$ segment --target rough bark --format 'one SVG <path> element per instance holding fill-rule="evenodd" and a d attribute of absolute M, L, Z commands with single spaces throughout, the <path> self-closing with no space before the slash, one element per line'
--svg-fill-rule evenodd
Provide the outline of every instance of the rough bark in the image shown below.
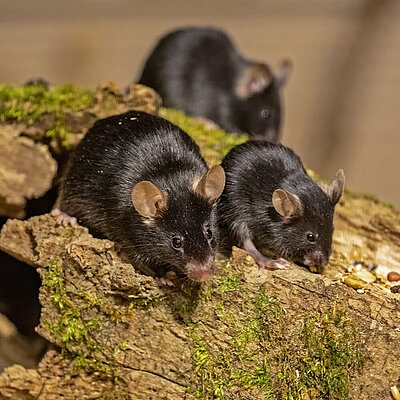
<path fill-rule="evenodd" d="M 48 147 L 42 144 L 36 143 L 26 137 L 16 137 L 0 129 L 0 140 L 1 144 L 0 151 L 0 215 L 4 215 L 16 218 L 23 218 L 25 215 L 26 200 L 43 196 L 51 186 L 57 171 L 57 164 L 49 152 Z"/>
<path fill-rule="evenodd" d="M 125 112 L 131 109 L 135 109 L 157 114 L 161 103 L 160 98 L 153 90 L 142 85 L 132 85 L 128 93 L 124 96 L 112 81 L 97 88 L 92 107 L 79 111 L 67 109 L 63 110 L 63 123 L 68 132 L 67 137 L 50 139 L 46 133 L 55 126 L 55 113 L 46 113 L 39 119 L 35 121 L 24 121 L 8 120 L 0 123 L 0 215 L 15 218 L 25 218 L 25 208 L 27 200 L 43 196 L 52 186 L 57 173 L 57 161 L 63 161 L 69 151 L 73 150 L 86 132 L 97 119 Z M 30 107 L 28 102 L 25 107 Z"/>
<path fill-rule="evenodd" d="M 293 360 L 294 382 L 305 346 L 298 337 L 303 325 L 314 315 L 312 325 L 336 339 L 350 332 L 345 330 L 347 322 L 337 327 L 323 319 L 334 310 L 347 310 L 349 320 L 358 333 L 349 345 L 361 346 L 366 357 L 366 365 L 362 372 L 349 370 L 351 399 L 390 399 L 390 386 L 400 383 L 400 294 L 392 293 L 385 277 L 388 271 L 400 270 L 400 214 L 372 199 L 346 194 L 336 209 L 333 253 L 330 264 L 323 277 L 295 265 L 288 271 L 265 272 L 259 277 L 254 262 L 243 250 L 235 249 L 229 264 L 220 259 L 218 275 L 210 285 L 196 286 L 180 280 L 173 287 L 162 287 L 152 278 L 136 272 L 133 266 L 124 262 L 118 255 L 118 247 L 113 242 L 93 238 L 84 227 L 59 227 L 48 214 L 25 221 L 8 220 L 0 234 L 0 250 L 37 269 L 42 279 L 40 301 L 43 307 L 38 333 L 53 344 L 36 369 L 29 362 L 7 368 L 0 376 L 0 399 L 191 399 L 197 392 L 197 397 L 236 400 L 266 398 L 265 387 L 250 380 L 242 381 L 247 371 L 257 371 L 260 359 L 268 358 L 272 384 L 278 398 L 287 399 L 289 379 L 279 377 L 283 373 L 279 358 L 287 351 L 286 369 Z M 5 144 L 0 150 L 0 215 L 23 218 L 27 199 L 41 196 L 52 184 L 58 161 L 63 158 L 59 140 L 49 140 L 45 133 L 55 125 L 55 115 L 47 114 L 32 124 L 20 122 L 0 124 L 0 140 Z M 132 108 L 157 113 L 160 105 L 159 97 L 151 90 L 140 85 L 132 86 L 128 95 L 122 95 L 114 84 L 109 83 L 98 88 L 92 108 L 82 111 L 64 110 L 64 122 L 70 132 L 68 139 L 69 149 L 73 148 L 96 119 L 123 112 Z M 245 346 L 257 348 L 251 360 L 238 353 L 238 339 L 255 320 L 254 301 L 261 288 L 269 295 L 277 293 L 282 313 L 264 327 L 270 336 L 267 345 L 259 346 L 251 340 Z M 217 162 L 223 153 L 236 143 L 225 133 L 215 131 L 202 136 L 201 128 L 198 140 L 207 161 Z M 19 352 L 28 343 L 16 335 L 9 323 L 0 321 L 0 360 L 22 362 Z M 353 262 L 360 262 L 365 266 L 378 265 L 374 283 L 345 281 L 353 287 L 343 284 L 343 275 Z M 300 389 L 296 399 L 308 400 L 325 398 L 312 387 Z M 185 116 L 177 115 L 176 120 L 186 123 Z M 225 143 L 222 148 L 215 146 L 217 141 Z M 189 119 L 187 131 L 194 124 Z M 235 371 L 230 363 L 239 365 Z M 222 384 L 224 395 L 218 392 Z"/>
<path fill-rule="evenodd" d="M 2 370 L 7 366 L 14 364 L 20 364 L 27 368 L 32 368 L 36 366 L 39 357 L 44 354 L 45 347 L 42 340 L 37 337 L 31 338 L 25 337 L 18 333 L 16 328 L 4 315 L 0 314 L 0 369 Z"/>
<path fill-rule="evenodd" d="M 0 377 L 0 398 L 7 399 L 119 399 L 192 399 L 192 394 L 187 390 L 198 378 L 198 371 L 193 367 L 196 342 L 192 331 L 200 322 L 203 339 L 212 350 L 228 349 L 231 344 L 231 327 L 228 319 L 218 315 L 221 301 L 236 314 L 246 313 L 242 306 L 263 287 L 267 293 L 276 293 L 285 311 L 287 334 L 295 346 L 297 329 L 302 318 L 310 312 L 319 312 L 332 306 L 347 309 L 352 322 L 363 335 L 362 345 L 368 358 L 362 374 L 353 374 L 350 387 L 351 399 L 390 399 L 390 385 L 399 384 L 400 358 L 400 295 L 392 293 L 382 285 L 372 283 L 361 293 L 341 283 L 335 276 L 346 268 L 354 258 L 369 263 L 377 262 L 392 268 L 399 268 L 400 214 L 371 200 L 347 195 L 341 202 L 335 219 L 336 229 L 331 264 L 325 276 L 314 274 L 303 268 L 294 265 L 287 271 L 266 272 L 259 276 L 255 264 L 244 251 L 236 249 L 229 264 L 221 261 L 219 275 L 223 277 L 237 274 L 240 287 L 230 298 L 206 296 L 207 290 L 190 287 L 184 282 L 173 287 L 160 287 L 154 279 L 135 272 L 134 268 L 120 259 L 113 242 L 93 238 L 85 228 L 66 228 L 57 226 L 49 215 L 34 217 L 27 221 L 9 220 L 1 230 L 0 249 L 38 269 L 44 283 L 41 289 L 40 298 L 43 308 L 38 332 L 56 346 L 45 357 L 36 369 L 27 369 L 17 365 L 6 369 Z M 82 340 L 65 340 L 68 331 L 60 323 L 69 314 L 73 314 L 79 309 L 79 318 L 73 320 L 73 327 L 83 324 L 86 329 Z M 253 388 L 240 392 L 231 387 L 226 392 L 226 399 L 263 399 L 263 394 Z M 82 370 L 77 371 L 77 355 L 86 355 L 92 364 L 86 364 Z M 310 391 L 305 398 L 315 398 Z M 73 353 L 75 361 L 70 360 Z"/>

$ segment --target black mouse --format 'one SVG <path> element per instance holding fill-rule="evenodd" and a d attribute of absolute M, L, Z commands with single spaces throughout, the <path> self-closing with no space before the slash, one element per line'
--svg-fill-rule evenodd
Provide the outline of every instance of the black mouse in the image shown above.
<path fill-rule="evenodd" d="M 53 210 L 60 223 L 70 222 L 75 223 L 73 219 L 68 220 L 68 216 L 73 216 L 96 236 L 104 237 L 119 243 L 128 260 L 144 272 L 154 275 L 167 272 L 171 264 L 191 280 L 200 282 L 210 280 L 215 270 L 214 260 L 217 243 L 216 201 L 224 189 L 225 175 L 221 165 L 208 169 L 196 143 L 182 130 L 164 119 L 140 111 L 131 111 L 126 113 L 98 120 L 81 141 L 72 157 L 60 190 L 59 207 L 61 211 Z"/>
<path fill-rule="evenodd" d="M 343 192 L 345 178 L 343 170 L 338 170 L 335 178 L 330 185 L 318 185 L 307 173 L 299 157 L 290 149 L 282 145 L 265 142 L 247 142 L 232 149 L 223 160 L 222 165 L 226 174 L 226 186 L 218 202 L 218 211 L 222 251 L 228 253 L 232 245 L 243 248 L 252 256 L 261 269 L 274 269 L 285 268 L 289 266 L 288 260 L 307 265 L 313 272 L 321 272 L 328 263 L 331 252 L 334 209 Z M 266 257 L 263 253 L 282 258 L 276 260 Z"/>
<path fill-rule="evenodd" d="M 188 115 L 213 121 L 228 132 L 248 133 L 250 140 L 265 140 L 279 143 L 282 118 L 282 89 L 288 78 L 292 65 L 288 60 L 282 61 L 275 72 L 267 64 L 246 59 L 240 54 L 227 34 L 218 29 L 195 27 L 189 27 L 174 31 L 161 38 L 145 64 L 139 83 L 152 87 L 159 93 L 165 106 L 182 110 Z"/>

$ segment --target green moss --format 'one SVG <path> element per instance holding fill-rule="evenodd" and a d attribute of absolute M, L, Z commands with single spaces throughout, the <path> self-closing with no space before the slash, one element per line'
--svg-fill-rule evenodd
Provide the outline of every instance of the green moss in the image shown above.
<path fill-rule="evenodd" d="M 222 295 L 225 293 L 229 292 L 233 292 L 237 290 L 239 286 L 239 284 L 238 277 L 242 274 L 238 272 L 235 272 L 233 276 L 229 277 L 224 277 L 218 278 L 216 292 Z M 229 261 L 228 260 L 226 267 L 224 268 L 229 268 Z"/>
<path fill-rule="evenodd" d="M 109 314 L 114 321 L 120 319 L 120 313 L 117 308 L 106 304 L 104 300 L 91 297 L 87 292 L 76 290 L 70 290 L 65 287 L 63 276 L 64 272 L 61 266 L 59 266 L 57 260 L 53 259 L 48 267 L 47 274 L 43 280 L 43 285 L 47 287 L 50 292 L 53 303 L 59 313 L 59 317 L 54 322 L 50 321 L 45 324 L 60 346 L 63 357 L 73 360 L 74 370 L 73 374 L 77 374 L 83 368 L 102 378 L 113 378 L 116 382 L 120 375 L 117 365 L 114 361 L 119 352 L 124 350 L 127 346 L 126 341 L 122 341 L 112 348 L 101 344 L 93 339 L 93 333 L 103 330 L 102 316 L 100 315 L 88 320 L 83 311 L 94 307 L 98 307 Z M 85 306 L 79 305 L 72 298 L 79 298 L 85 300 Z M 104 361 L 105 355 L 110 361 Z"/>
<path fill-rule="evenodd" d="M 98 297 L 92 296 L 87 292 L 82 290 L 75 290 L 71 292 L 74 295 L 83 299 L 87 307 L 90 308 L 96 307 L 100 311 L 109 316 L 109 317 L 112 322 L 116 322 L 121 321 L 122 317 L 126 316 L 130 316 L 132 315 L 123 312 L 117 307 L 108 303 L 103 299 Z"/>
<path fill-rule="evenodd" d="M 302 387 L 317 389 L 321 398 L 349 399 L 350 372 L 361 372 L 365 362 L 365 358 L 361 350 L 359 334 L 351 324 L 349 319 L 343 311 L 332 308 L 325 312 L 318 314 L 311 314 L 305 317 L 299 335 L 302 345 L 301 357 L 296 356 L 290 360 L 290 364 L 296 363 L 297 377 L 288 375 L 286 383 L 289 388 L 288 392 L 295 398 L 295 394 L 299 392 Z M 283 363 L 283 368 L 287 370 L 287 359 Z"/>
<path fill-rule="evenodd" d="M 244 135 L 239 137 L 233 134 L 227 133 L 221 129 L 217 129 L 209 130 L 201 123 L 195 119 L 187 116 L 182 112 L 175 110 L 162 108 L 160 111 L 160 116 L 170 121 L 178 126 L 190 135 L 196 142 L 199 146 L 203 156 L 209 165 L 220 164 L 223 158 L 229 151 L 233 147 L 247 140 L 247 136 Z"/>
<path fill-rule="evenodd" d="M 0 85 L 0 118 L 2 122 L 13 120 L 22 121 L 30 125 L 41 119 L 44 115 L 49 114 L 54 115 L 54 123 L 51 129 L 46 132 L 46 136 L 52 140 L 58 143 L 65 148 L 69 148 L 69 127 L 65 124 L 64 113 L 67 110 L 79 111 L 92 107 L 94 100 L 94 92 L 89 90 L 81 89 L 71 85 L 66 85 L 56 86 L 48 90 L 42 86 L 34 86 L 19 87 Z"/>
<path fill-rule="evenodd" d="M 153 297 L 149 297 L 141 295 L 129 295 L 128 298 L 130 299 L 129 310 L 136 309 L 149 309 L 150 307 L 154 307 L 162 303 L 162 298 Z"/>
<path fill-rule="evenodd" d="M 240 286 L 231 284 L 239 277 L 235 276 L 229 281 L 221 282 L 209 295 L 215 302 L 223 297 L 224 313 L 221 318 L 220 312 L 215 310 L 217 317 L 225 326 L 224 332 L 230 336 L 230 344 L 224 348 L 215 348 L 207 338 L 208 330 L 206 325 L 194 324 L 190 333 L 195 346 L 192 354 L 193 366 L 193 375 L 191 379 L 190 391 L 199 399 L 241 399 L 241 393 L 249 393 L 256 399 L 266 399 L 279 398 L 284 400 L 319 399 L 349 399 L 350 376 L 362 370 L 364 363 L 360 335 L 344 312 L 333 307 L 327 311 L 303 316 L 299 327 L 298 320 L 294 321 L 289 320 L 276 295 L 268 295 L 262 287 L 258 294 L 238 303 L 236 291 L 240 290 Z"/>
<path fill-rule="evenodd" d="M 46 115 L 54 115 L 54 120 L 46 135 L 53 143 L 55 148 L 69 149 L 69 141 L 70 129 L 65 122 L 64 114 L 66 110 L 81 111 L 90 108 L 94 105 L 95 95 L 94 91 L 83 89 L 70 85 L 55 86 L 48 90 L 43 86 L 37 85 L 19 87 L 0 85 L 0 121 L 23 121 L 30 126 Z M 160 109 L 160 115 L 174 123 L 190 134 L 199 145 L 207 162 L 211 164 L 218 164 L 229 150 L 237 144 L 242 143 L 246 140 L 246 136 L 239 137 L 227 133 L 220 129 L 212 130 L 206 129 L 203 124 L 192 118 L 188 117 L 181 112 L 169 109 Z M 102 90 L 101 105 L 106 115 L 113 114 L 123 100 L 119 97 L 113 95 L 106 90 Z"/>
<path fill-rule="evenodd" d="M 229 347 L 221 351 L 212 350 L 202 336 L 201 325 L 197 324 L 193 327 L 191 334 L 195 347 L 192 357 L 193 361 L 194 380 L 198 382 L 197 386 L 192 389 L 194 396 L 200 399 L 221 399 L 230 398 L 229 390 L 254 390 L 266 399 L 272 398 L 273 393 L 269 366 L 268 361 L 264 356 L 259 357 L 261 351 L 265 345 L 265 335 L 269 336 L 269 320 L 271 315 L 275 315 L 275 311 L 271 314 L 270 310 L 274 309 L 275 298 L 266 299 L 263 292 L 251 299 L 252 304 L 251 315 L 235 311 L 232 315 L 227 314 L 221 317 L 225 322 L 229 321 L 231 338 Z M 214 293 L 219 298 L 229 301 L 226 295 L 234 296 L 234 292 L 238 289 L 237 273 L 233 277 L 221 279 Z"/>

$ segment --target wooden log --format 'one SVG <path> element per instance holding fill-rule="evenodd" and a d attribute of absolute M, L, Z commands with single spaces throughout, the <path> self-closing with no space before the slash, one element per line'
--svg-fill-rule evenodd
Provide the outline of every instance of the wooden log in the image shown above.
<path fill-rule="evenodd" d="M 37 268 L 43 281 L 40 297 L 43 308 L 38 332 L 55 346 L 44 358 L 36 370 L 15 366 L 6 369 L 0 377 L 0 397 L 6 399 L 104 399 L 189 399 L 193 398 L 264 399 L 268 389 L 280 398 L 289 398 L 290 391 L 296 389 L 298 399 L 335 398 L 390 398 L 390 386 L 399 383 L 400 359 L 400 295 L 391 293 L 380 285 L 372 284 L 361 294 L 332 277 L 315 274 L 295 265 L 288 271 L 266 272 L 259 276 L 255 264 L 244 251 L 236 248 L 230 261 L 220 260 L 218 277 L 209 286 L 198 286 L 179 281 L 174 287 L 160 287 L 154 279 L 136 272 L 132 266 L 123 262 L 112 242 L 93 238 L 85 228 L 59 227 L 48 214 L 25 221 L 9 220 L 3 227 L 0 238 L 0 249 Z M 387 252 L 387 259 L 395 260 L 399 256 L 396 247 L 398 213 L 386 207 L 358 197 L 345 195 L 336 217 L 335 249 L 331 264 L 334 271 L 350 263 L 345 235 L 357 244 L 377 236 Z M 324 393 L 323 382 L 343 383 L 338 374 L 347 382 L 343 391 Z M 354 213 L 354 205 L 370 211 L 369 215 L 357 214 L 353 220 L 346 212 Z M 313 370 L 315 384 L 298 383 Z M 333 363 L 335 357 L 346 363 L 345 367 Z M 322 375 L 317 379 L 322 361 L 325 363 Z M 369 257 L 371 249 L 367 247 L 365 258 Z"/>

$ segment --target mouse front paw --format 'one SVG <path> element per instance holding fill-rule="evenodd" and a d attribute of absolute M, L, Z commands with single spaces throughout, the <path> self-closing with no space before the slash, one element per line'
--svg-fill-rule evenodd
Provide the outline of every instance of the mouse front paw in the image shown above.
<path fill-rule="evenodd" d="M 265 269 L 269 270 L 288 269 L 290 266 L 290 262 L 285 259 L 281 258 L 274 260 L 276 259 L 271 259 L 264 257 L 266 258 L 260 259 L 262 260 L 257 260 L 257 263 L 259 267 L 259 275 L 261 275 L 264 270 Z"/>
<path fill-rule="evenodd" d="M 164 276 L 160 278 L 156 278 L 157 281 L 162 285 L 171 286 L 175 286 L 173 280 L 177 277 L 175 272 L 173 271 L 168 271 Z"/>
<path fill-rule="evenodd" d="M 57 223 L 58 225 L 67 226 L 76 226 L 78 225 L 76 217 L 72 217 L 63 212 L 57 208 L 56 208 L 51 211 L 51 215 L 56 218 Z"/>

